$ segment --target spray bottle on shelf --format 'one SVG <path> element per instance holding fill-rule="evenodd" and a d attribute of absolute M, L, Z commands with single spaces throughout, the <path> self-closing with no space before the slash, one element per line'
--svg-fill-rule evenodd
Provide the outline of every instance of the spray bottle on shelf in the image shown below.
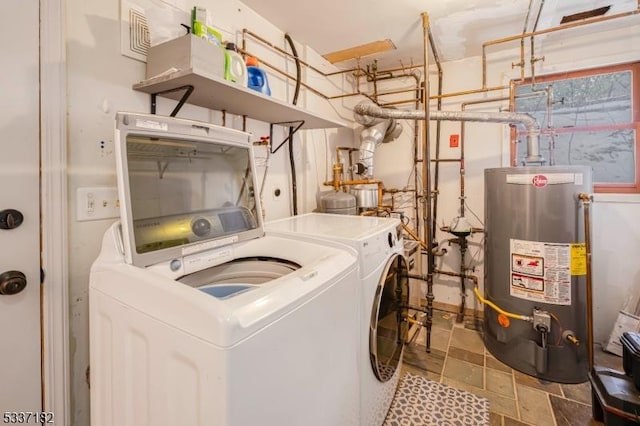
<path fill-rule="evenodd" d="M 259 68 L 259 64 L 257 58 L 251 56 L 247 56 L 246 61 L 247 70 L 248 76 L 248 87 L 254 90 L 262 93 L 268 96 L 272 95 L 268 82 L 266 73 L 263 69 Z"/>

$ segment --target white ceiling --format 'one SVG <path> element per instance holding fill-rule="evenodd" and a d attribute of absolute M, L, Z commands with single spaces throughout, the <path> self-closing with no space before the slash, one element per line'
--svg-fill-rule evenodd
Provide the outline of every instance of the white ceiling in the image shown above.
<path fill-rule="evenodd" d="M 248 6 L 296 40 L 311 47 L 319 53 L 324 54 L 383 39 L 391 38 L 398 50 L 363 59 L 363 61 L 377 59 L 381 68 L 423 63 L 423 33 L 421 13 L 426 11 L 430 18 L 431 29 L 441 62 L 481 55 L 482 43 L 504 37 L 521 34 L 525 27 L 525 20 L 531 2 L 531 11 L 526 31 L 532 31 L 541 3 L 542 9 L 537 30 L 559 25 L 562 16 L 611 5 L 608 15 L 633 10 L 637 7 L 637 0 L 315 0 L 241 0 Z M 496 50 L 513 47 L 509 43 L 492 47 Z M 597 31 L 606 25 L 596 23 L 590 31 Z M 336 65 L 352 66 L 347 62 Z"/>

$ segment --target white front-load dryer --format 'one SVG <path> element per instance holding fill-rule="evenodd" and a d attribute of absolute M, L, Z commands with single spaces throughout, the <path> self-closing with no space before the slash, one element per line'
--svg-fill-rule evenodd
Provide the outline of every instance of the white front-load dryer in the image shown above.
<path fill-rule="evenodd" d="M 409 299 L 408 266 L 405 258 L 400 220 L 390 218 L 340 215 L 312 213 L 268 222 L 264 225 L 267 235 L 292 237 L 310 241 L 325 241 L 332 244 L 348 245 L 357 251 L 360 285 L 360 303 L 358 307 L 360 320 L 359 371 L 360 378 L 360 424 L 364 426 L 377 426 L 382 425 L 389 409 L 399 381 L 403 348 L 408 330 L 407 320 Z"/>

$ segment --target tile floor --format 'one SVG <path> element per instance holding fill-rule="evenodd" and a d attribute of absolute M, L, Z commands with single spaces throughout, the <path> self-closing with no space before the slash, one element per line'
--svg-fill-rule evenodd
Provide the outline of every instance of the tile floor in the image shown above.
<path fill-rule="evenodd" d="M 431 353 L 425 352 L 425 329 L 421 331 L 405 349 L 404 362 L 404 370 L 487 398 L 490 402 L 491 426 L 516 426 L 520 425 L 551 426 L 565 426 L 602 425 L 591 418 L 591 390 L 589 382 L 573 385 L 553 383 L 539 380 L 514 370 L 494 358 L 484 347 L 480 333 L 474 329 L 472 320 L 466 324 L 455 324 L 455 314 L 435 313 L 431 337 Z M 622 370 L 622 359 L 614 355 L 604 352 L 598 345 L 594 352 L 596 364 Z"/>

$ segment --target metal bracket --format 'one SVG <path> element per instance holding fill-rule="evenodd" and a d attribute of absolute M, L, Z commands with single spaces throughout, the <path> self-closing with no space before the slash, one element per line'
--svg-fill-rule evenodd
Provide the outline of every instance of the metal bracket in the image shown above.
<path fill-rule="evenodd" d="M 284 122 L 270 123 L 270 141 L 273 141 L 273 131 L 274 125 L 288 126 L 292 130 L 288 136 L 274 149 L 271 143 L 270 149 L 270 153 L 274 154 L 287 142 L 292 139 L 295 133 L 304 125 L 305 121 L 303 119 L 298 121 Z"/>
<path fill-rule="evenodd" d="M 171 93 L 176 91 L 185 90 L 185 92 L 174 109 L 169 116 L 175 117 L 184 104 L 192 93 L 194 89 L 194 85 L 186 85 L 166 90 L 154 93 L 151 94 L 151 107 L 150 105 L 151 114 L 156 114 L 157 100 L 157 96 L 162 94 Z"/>

